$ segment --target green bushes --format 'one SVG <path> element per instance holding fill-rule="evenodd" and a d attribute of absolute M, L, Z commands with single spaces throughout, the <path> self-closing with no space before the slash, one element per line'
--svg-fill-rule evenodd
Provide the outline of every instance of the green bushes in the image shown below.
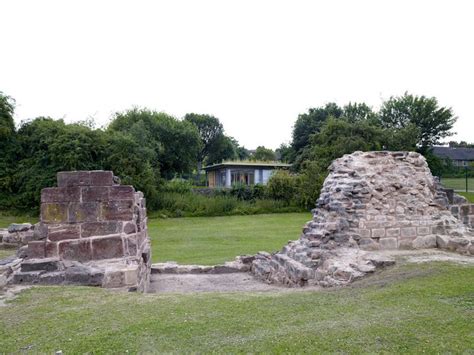
<path fill-rule="evenodd" d="M 270 197 L 265 186 L 261 185 L 248 186 L 241 184 L 235 185 L 230 189 L 213 190 L 211 194 L 202 194 L 197 192 L 193 192 L 191 184 L 184 180 L 171 180 L 163 185 L 158 194 L 157 212 L 151 212 L 151 216 L 166 217 L 203 216 L 246 215 L 264 213 L 272 213 L 295 212 L 303 211 L 304 209 L 292 202 L 290 203 L 286 200 L 278 200 Z"/>

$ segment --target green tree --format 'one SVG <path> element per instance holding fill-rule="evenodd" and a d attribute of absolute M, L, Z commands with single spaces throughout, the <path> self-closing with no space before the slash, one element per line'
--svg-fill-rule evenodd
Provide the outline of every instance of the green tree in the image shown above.
<path fill-rule="evenodd" d="M 342 116 L 348 121 L 354 123 L 354 122 L 363 121 L 369 122 L 370 124 L 377 125 L 379 124 L 379 120 L 376 112 L 373 111 L 371 107 L 370 107 L 364 103 L 351 103 L 344 106 Z"/>
<path fill-rule="evenodd" d="M 252 160 L 261 161 L 275 161 L 276 157 L 275 153 L 272 149 L 266 148 L 263 146 L 258 146 L 255 152 L 251 157 Z"/>
<path fill-rule="evenodd" d="M 185 115 L 184 120 L 193 124 L 197 129 L 199 133 L 201 143 L 200 148 L 197 153 L 197 171 L 199 177 L 204 163 L 211 164 L 227 159 L 235 158 L 236 154 L 235 149 L 231 149 L 229 143 L 231 143 L 230 138 L 225 136 L 223 127 L 218 118 L 205 114 L 190 113 Z"/>
<path fill-rule="evenodd" d="M 130 134 L 135 141 L 153 150 L 155 154 L 150 160 L 152 165 L 152 169 L 161 171 L 161 175 L 169 179 L 178 174 L 190 172 L 195 163 L 197 153 L 200 148 L 199 134 L 194 125 L 184 121 L 180 121 L 173 117 L 164 113 L 143 109 L 134 108 L 121 113 L 117 113 L 107 129 L 110 131 L 117 131 Z"/>
<path fill-rule="evenodd" d="M 13 117 L 15 106 L 14 100 L 0 92 L 0 172 L 0 208 L 5 208 L 6 201 L 11 200 L 12 197 L 14 180 L 13 175 L 15 166 L 17 162 L 16 152 L 17 144 L 15 126 Z"/>
<path fill-rule="evenodd" d="M 329 103 L 322 107 L 312 108 L 308 109 L 308 113 L 300 114 L 297 119 L 294 125 L 292 135 L 292 141 L 291 145 L 296 154 L 300 154 L 303 149 L 309 145 L 311 136 L 319 131 L 326 120 L 330 117 L 337 118 L 343 116 L 343 110 L 336 103 Z"/>
<path fill-rule="evenodd" d="M 451 108 L 439 107 L 436 97 L 417 96 L 406 93 L 402 96 L 398 97 L 392 97 L 383 103 L 379 115 L 383 127 L 401 129 L 406 127 L 411 124 L 418 127 L 419 131 L 417 139 L 417 145 L 423 149 L 438 144 L 440 139 L 450 136 L 454 133 L 450 132 L 457 118 L 455 117 Z"/>

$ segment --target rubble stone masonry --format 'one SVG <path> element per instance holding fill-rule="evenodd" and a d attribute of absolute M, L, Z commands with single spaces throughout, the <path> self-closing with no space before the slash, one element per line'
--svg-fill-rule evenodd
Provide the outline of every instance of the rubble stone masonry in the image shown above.
<path fill-rule="evenodd" d="M 252 264 L 252 273 L 266 281 L 294 285 L 318 284 L 325 286 L 345 284 L 372 271 L 379 266 L 394 262 L 381 258 L 380 250 L 440 248 L 468 255 L 474 255 L 474 235 L 472 230 L 474 219 L 474 205 L 469 205 L 461 196 L 455 196 L 456 205 L 450 205 L 446 193 L 433 177 L 423 156 L 414 152 L 358 152 L 336 159 L 329 168 L 329 174 L 325 181 L 311 221 L 306 224 L 299 240 L 289 242 L 280 252 L 272 255 L 260 253 Z"/>

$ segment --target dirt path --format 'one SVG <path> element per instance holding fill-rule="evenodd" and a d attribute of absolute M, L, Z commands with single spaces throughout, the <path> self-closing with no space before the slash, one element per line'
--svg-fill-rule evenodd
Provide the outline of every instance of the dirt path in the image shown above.
<path fill-rule="evenodd" d="M 282 286 L 272 285 L 262 282 L 247 273 L 230 273 L 226 274 L 156 274 L 152 275 L 149 293 L 181 293 L 204 292 L 289 292 L 308 291 L 312 290 L 316 291 L 322 289 L 319 287 L 310 286 L 299 288 L 290 288 Z M 434 261 L 440 261 L 474 265 L 474 258 L 453 253 L 442 251 L 435 249 L 428 249 L 426 250 L 398 250 L 378 252 L 396 259 L 397 264 L 433 262 Z"/>

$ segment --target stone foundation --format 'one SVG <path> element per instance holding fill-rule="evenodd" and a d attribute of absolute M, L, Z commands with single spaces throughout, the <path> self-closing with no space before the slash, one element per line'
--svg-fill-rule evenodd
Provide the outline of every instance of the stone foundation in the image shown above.
<path fill-rule="evenodd" d="M 413 152 L 385 152 L 356 152 L 335 160 L 329 168 L 330 173 L 325 181 L 311 221 L 306 224 L 299 240 L 292 241 L 279 252 L 273 255 L 259 254 L 252 266 L 252 272 L 261 279 L 291 285 L 319 284 L 325 286 L 345 284 L 372 271 L 377 267 L 391 264 L 392 260 L 383 260 L 382 254 L 373 254 L 380 250 L 441 248 L 469 255 L 474 254 L 474 235 L 472 231 L 471 205 L 454 206 L 450 208 L 447 194 L 433 177 L 423 156 Z M 456 198 L 458 202 L 464 199 Z M 451 213 L 457 211 L 456 216 Z"/>
<path fill-rule="evenodd" d="M 27 242 L 27 246 L 23 253 L 24 259 L 21 263 L 19 270 L 11 273 L 11 283 L 70 284 L 90 285 L 106 287 L 124 287 L 134 290 L 146 291 L 149 281 L 151 263 L 150 242 L 147 231 L 147 223 L 145 199 L 141 192 L 136 192 L 133 187 L 118 184 L 111 171 L 77 171 L 75 172 L 60 172 L 57 177 L 58 187 L 43 189 L 41 195 L 41 219 L 34 229 L 32 240 Z"/>

